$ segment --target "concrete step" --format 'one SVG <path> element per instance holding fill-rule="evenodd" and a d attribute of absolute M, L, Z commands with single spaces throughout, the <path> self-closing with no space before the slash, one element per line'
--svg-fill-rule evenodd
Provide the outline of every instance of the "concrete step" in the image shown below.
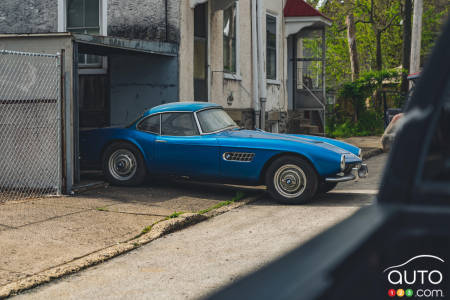
<path fill-rule="evenodd" d="M 323 134 L 320 131 L 319 126 L 313 125 L 307 125 L 303 124 L 298 127 L 292 128 L 290 128 L 290 133 L 299 134 L 304 134 L 319 135 Z"/>

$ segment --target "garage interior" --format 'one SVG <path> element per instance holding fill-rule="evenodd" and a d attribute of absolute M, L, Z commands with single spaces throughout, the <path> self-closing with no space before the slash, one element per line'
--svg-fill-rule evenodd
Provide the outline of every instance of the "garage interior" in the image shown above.
<path fill-rule="evenodd" d="M 82 165 L 79 146 L 79 131 L 114 126 L 125 126 L 129 124 L 146 110 L 161 104 L 178 101 L 178 69 L 177 46 L 169 43 L 137 41 L 119 38 L 74 34 L 73 53 L 74 74 L 73 78 L 74 82 L 74 147 L 74 190 L 80 190 L 92 185 L 101 183 L 100 165 Z"/>

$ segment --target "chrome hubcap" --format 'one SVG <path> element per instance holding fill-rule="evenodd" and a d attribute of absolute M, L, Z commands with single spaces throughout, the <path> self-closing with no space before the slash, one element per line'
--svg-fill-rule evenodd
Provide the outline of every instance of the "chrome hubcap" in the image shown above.
<path fill-rule="evenodd" d="M 305 191 L 307 181 L 306 176 L 302 169 L 298 165 L 287 164 L 289 165 L 284 165 L 277 170 L 274 176 L 274 184 L 275 188 L 279 194 L 287 198 L 295 198 L 301 195 Z"/>
<path fill-rule="evenodd" d="M 137 168 L 137 164 L 136 159 L 134 155 L 131 151 L 124 149 L 119 149 L 110 156 L 108 164 L 110 173 L 116 180 L 125 181 L 131 179 L 135 175 Z"/>

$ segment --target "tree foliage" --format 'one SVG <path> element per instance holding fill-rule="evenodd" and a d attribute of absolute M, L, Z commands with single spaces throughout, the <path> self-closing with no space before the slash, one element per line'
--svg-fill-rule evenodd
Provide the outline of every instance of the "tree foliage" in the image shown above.
<path fill-rule="evenodd" d="M 327 60 L 326 73 L 327 85 L 336 87 L 347 81 L 351 80 L 350 60 L 346 35 L 345 19 L 350 9 L 354 15 L 356 26 L 356 34 L 361 73 L 378 70 L 395 68 L 401 66 L 402 52 L 402 15 L 404 7 L 404 0 L 328 0 L 325 5 L 321 8 L 322 12 L 333 20 L 333 24 L 327 31 Z M 422 39 L 422 53 L 425 58 L 430 52 L 439 33 L 440 28 L 448 15 L 448 0 L 432 0 L 424 2 L 423 28 Z M 380 46 L 379 61 L 377 61 L 377 38 L 379 38 Z"/>
<path fill-rule="evenodd" d="M 374 95 L 377 90 L 384 86 L 397 86 L 400 81 L 401 72 L 395 69 L 391 70 L 373 71 L 362 74 L 357 80 L 347 82 L 341 85 L 338 94 L 338 103 L 333 114 L 331 114 L 327 121 L 327 133 L 329 136 L 340 137 L 378 134 L 383 132 L 384 120 L 383 114 L 377 106 Z"/>

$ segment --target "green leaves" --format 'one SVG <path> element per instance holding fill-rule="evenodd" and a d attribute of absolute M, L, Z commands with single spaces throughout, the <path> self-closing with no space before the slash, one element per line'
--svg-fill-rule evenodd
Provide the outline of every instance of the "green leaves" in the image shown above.
<path fill-rule="evenodd" d="M 398 86 L 401 76 L 401 71 L 395 70 L 370 71 L 362 74 L 358 80 L 345 82 L 341 86 L 338 91 L 338 103 L 335 108 L 334 112 L 327 121 L 327 127 L 326 129 L 327 135 L 334 137 L 342 137 L 372 135 L 377 135 L 383 133 L 384 125 L 383 114 L 377 111 L 375 106 L 372 100 L 374 93 L 384 85 L 394 86 Z"/>
<path fill-rule="evenodd" d="M 351 74 L 349 52 L 346 35 L 345 18 L 349 11 L 353 12 L 356 24 L 356 36 L 361 73 L 368 72 L 376 69 L 376 30 L 382 30 L 381 39 L 382 69 L 389 69 L 401 66 L 403 37 L 401 20 L 403 11 L 404 0 L 356 0 L 352 1 L 328 0 L 326 5 L 322 7 L 322 12 L 333 20 L 332 26 L 327 29 L 326 78 L 328 86 L 336 88 L 346 81 L 350 80 Z M 439 34 L 440 29 L 449 12 L 448 0 L 432 0 L 424 2 L 422 42 L 422 56 L 429 54 Z"/>

